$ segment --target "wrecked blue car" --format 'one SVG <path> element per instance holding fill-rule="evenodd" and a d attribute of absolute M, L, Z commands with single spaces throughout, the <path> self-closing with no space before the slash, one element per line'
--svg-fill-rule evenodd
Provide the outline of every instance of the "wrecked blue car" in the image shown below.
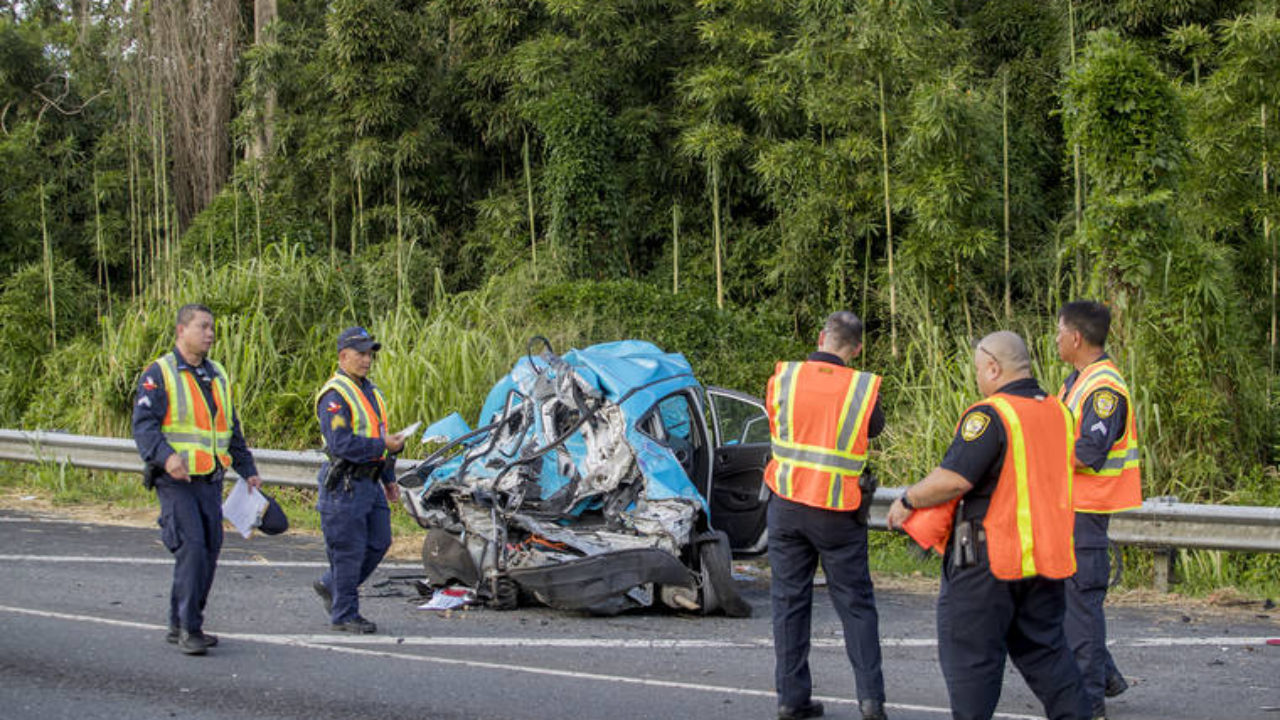
<path fill-rule="evenodd" d="M 681 611 L 745 616 L 751 609 L 737 594 L 731 572 L 732 553 L 758 553 L 766 547 L 765 512 L 769 495 L 761 478 L 769 452 L 768 422 L 761 400 L 743 393 L 701 386 L 683 355 L 664 352 L 651 343 L 633 340 L 608 343 L 556 355 L 544 339 L 535 338 L 545 349 L 539 354 L 528 353 L 489 392 L 474 430 L 456 413 L 427 427 L 422 440 L 444 445 L 399 479 L 406 508 L 425 531 L 423 566 L 431 586 L 467 585 L 492 608 L 507 609 L 532 600 L 556 608 L 608 614 L 659 604 Z"/>

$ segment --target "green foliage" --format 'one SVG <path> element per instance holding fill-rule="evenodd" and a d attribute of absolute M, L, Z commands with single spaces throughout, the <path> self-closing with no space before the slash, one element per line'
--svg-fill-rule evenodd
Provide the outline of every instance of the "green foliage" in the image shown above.
<path fill-rule="evenodd" d="M 91 341 L 98 289 L 73 263 L 55 260 L 53 265 L 54 305 L 58 320 L 56 337 L 51 331 L 49 312 L 49 291 L 43 269 L 38 265 L 28 265 L 5 279 L 0 294 L 0 422 L 12 424 L 17 422 L 32 399 L 43 394 L 43 366 L 58 341 L 65 347 L 68 340 Z"/>

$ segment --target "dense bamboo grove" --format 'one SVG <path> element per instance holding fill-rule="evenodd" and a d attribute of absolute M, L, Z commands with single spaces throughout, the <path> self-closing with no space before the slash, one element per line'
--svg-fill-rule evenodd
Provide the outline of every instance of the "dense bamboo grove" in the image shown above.
<path fill-rule="evenodd" d="M 563 346 L 634 335 L 688 354 L 706 380 L 759 392 L 774 359 L 803 352 L 825 312 L 849 306 L 869 320 L 867 366 L 886 375 L 892 427 L 876 465 L 891 483 L 915 478 L 937 460 L 960 411 L 976 398 L 968 362 L 968 339 L 1005 326 L 1027 334 L 1036 349 L 1039 375 L 1052 387 L 1067 373 L 1052 351 L 1053 313 L 1066 298 L 1104 298 L 1116 311 L 1112 347 L 1137 389 L 1149 492 L 1191 500 L 1275 504 L 1277 402 L 1277 157 L 1280 153 L 1280 22 L 1274 2 L 1061 0 L 764 2 L 760 0 L 174 0 L 7 0 L 0 15 L 0 424 L 125 434 L 134 373 L 166 346 L 176 304 L 202 300 L 220 313 L 220 357 L 236 376 L 252 443 L 300 448 L 316 442 L 307 404 L 330 367 L 332 337 L 347 323 L 366 323 L 388 344 L 377 372 L 398 416 L 431 419 L 457 409 L 473 420 L 483 392 L 539 332 Z"/>

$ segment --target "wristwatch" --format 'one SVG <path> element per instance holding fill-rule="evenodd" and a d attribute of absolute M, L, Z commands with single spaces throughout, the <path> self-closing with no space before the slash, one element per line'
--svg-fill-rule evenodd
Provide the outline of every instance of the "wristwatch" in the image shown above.
<path fill-rule="evenodd" d="M 900 500 L 902 504 L 906 509 L 914 511 L 916 509 L 909 499 L 907 490 L 903 490 L 905 491 L 900 495 Z"/>

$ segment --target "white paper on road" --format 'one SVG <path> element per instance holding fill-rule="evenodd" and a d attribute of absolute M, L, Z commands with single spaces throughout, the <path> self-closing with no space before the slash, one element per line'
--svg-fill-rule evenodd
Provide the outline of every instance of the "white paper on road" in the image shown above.
<path fill-rule="evenodd" d="M 460 586 L 453 586 L 436 590 L 429 602 L 419 605 L 417 609 L 436 610 L 451 610 L 468 604 L 474 600 L 474 592 L 468 588 Z"/>
<path fill-rule="evenodd" d="M 224 519 L 230 521 L 236 529 L 243 537 L 248 538 L 259 522 L 268 505 L 268 501 L 264 495 L 252 487 L 243 479 L 238 479 L 235 485 L 224 502 L 222 509 Z"/>

